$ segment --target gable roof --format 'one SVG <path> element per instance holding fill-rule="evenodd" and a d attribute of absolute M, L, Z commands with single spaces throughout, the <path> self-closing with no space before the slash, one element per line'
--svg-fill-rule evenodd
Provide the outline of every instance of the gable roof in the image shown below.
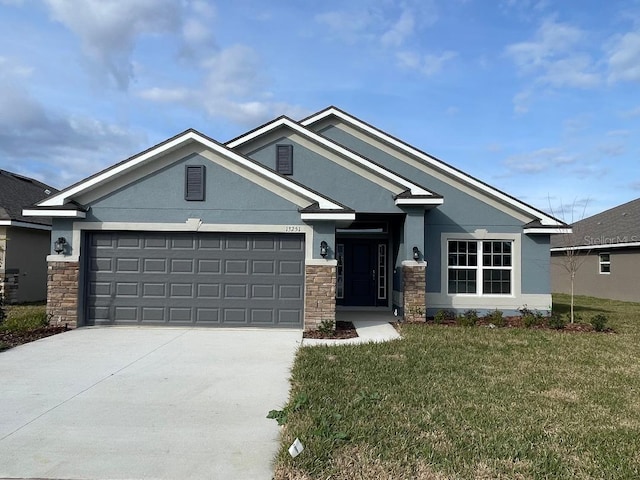
<path fill-rule="evenodd" d="M 575 248 L 580 250 L 616 248 L 632 246 L 640 248 L 640 198 L 636 199 L 581 220 L 573 224 L 573 234 L 556 237 L 552 239 L 552 251 L 561 251 Z"/>
<path fill-rule="evenodd" d="M 301 125 L 307 127 L 333 116 L 337 119 L 395 149 L 405 153 L 434 169 L 457 181 L 462 183 L 498 201 L 526 214 L 532 218 L 532 223 L 526 229 L 525 233 L 564 233 L 569 227 L 566 223 L 493 187 L 488 184 L 405 142 L 357 118 L 334 106 L 330 106 L 300 121 Z"/>
<path fill-rule="evenodd" d="M 46 226 L 51 225 L 51 218 L 40 218 L 36 219 L 27 217 L 23 215 L 23 209 L 28 206 L 32 205 L 58 190 L 34 179 L 4 170 L 0 170 L 0 226 L 7 225 L 38 228 L 38 226 Z"/>
<path fill-rule="evenodd" d="M 340 203 L 270 169 L 253 160 L 234 151 L 193 129 L 189 129 L 159 144 L 120 162 L 85 179 L 40 202 L 32 209 L 23 211 L 29 215 L 49 215 L 65 217 L 84 217 L 84 208 L 80 205 L 74 203 L 74 199 L 115 179 L 153 161 L 159 157 L 167 154 L 194 142 L 257 174 L 264 179 L 299 195 L 307 199 L 309 203 L 304 208 L 314 207 L 314 217 L 319 219 L 326 218 L 332 219 L 339 214 L 340 218 L 355 217 L 352 209 Z"/>
<path fill-rule="evenodd" d="M 283 127 L 287 128 L 307 139 L 326 148 L 330 151 L 345 158 L 354 164 L 364 168 L 378 176 L 403 188 L 403 192 L 397 195 L 394 200 L 396 205 L 437 205 L 442 204 L 444 200 L 442 196 L 424 187 L 345 147 L 328 138 L 314 132 L 285 116 L 278 118 L 229 141 L 225 144 L 230 148 L 234 149 Z"/>

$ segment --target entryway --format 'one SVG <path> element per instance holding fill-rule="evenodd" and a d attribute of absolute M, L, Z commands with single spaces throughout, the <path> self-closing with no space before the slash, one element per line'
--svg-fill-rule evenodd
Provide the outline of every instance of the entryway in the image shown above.
<path fill-rule="evenodd" d="M 344 306 L 371 307 L 388 306 L 388 241 L 384 238 L 342 238 L 338 237 L 336 241 L 337 274 L 336 297 L 336 304 Z"/>

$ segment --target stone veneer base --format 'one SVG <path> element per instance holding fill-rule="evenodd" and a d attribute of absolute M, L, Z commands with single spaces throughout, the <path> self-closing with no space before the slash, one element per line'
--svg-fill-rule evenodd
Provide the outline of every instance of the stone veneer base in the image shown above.
<path fill-rule="evenodd" d="M 426 321 L 426 275 L 426 265 L 403 265 L 403 305 L 404 319 L 407 321 Z"/>
<path fill-rule="evenodd" d="M 47 302 L 47 313 L 50 318 L 50 324 L 55 325 L 62 325 L 66 324 L 69 328 L 74 328 L 77 326 L 78 312 L 78 296 L 79 262 L 65 262 L 53 261 L 48 263 Z"/>
<path fill-rule="evenodd" d="M 336 267 L 332 265 L 305 265 L 305 307 L 304 330 L 316 330 L 323 320 L 335 321 L 335 311 Z"/>

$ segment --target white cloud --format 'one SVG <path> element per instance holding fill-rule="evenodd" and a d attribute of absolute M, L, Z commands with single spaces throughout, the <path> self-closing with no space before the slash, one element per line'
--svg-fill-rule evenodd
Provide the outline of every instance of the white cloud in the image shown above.
<path fill-rule="evenodd" d="M 414 52 L 403 51 L 396 54 L 396 58 L 399 66 L 410 69 L 414 69 L 419 71 L 426 76 L 431 76 L 441 72 L 445 64 L 458 56 L 457 52 L 451 51 L 445 51 L 439 54 L 432 54 L 420 55 Z"/>
<path fill-rule="evenodd" d="M 0 81 L 3 80 L 19 78 L 24 79 L 30 77 L 34 71 L 33 67 L 27 66 L 11 58 L 0 56 Z"/>
<path fill-rule="evenodd" d="M 398 47 L 404 43 L 405 39 L 413 34 L 415 25 L 414 12 L 404 9 L 400 17 L 387 32 L 384 33 L 381 38 L 381 43 L 386 47 Z"/>
<path fill-rule="evenodd" d="M 508 170 L 507 175 L 515 173 L 530 174 L 537 174 L 558 166 L 575 163 L 577 157 L 566 154 L 561 148 L 543 148 L 530 152 L 521 154 L 513 155 L 507 158 L 504 163 Z"/>
<path fill-rule="evenodd" d="M 190 108 L 203 110 L 211 117 L 225 118 L 243 125 L 254 125 L 266 121 L 274 116 L 285 114 L 298 118 L 310 113 L 305 109 L 274 100 L 266 87 L 270 81 L 263 77 L 260 60 L 254 50 L 244 45 L 235 45 L 209 56 L 200 66 L 202 77 L 199 85 L 193 88 L 175 87 L 153 87 L 137 92 L 138 96 L 148 101 L 159 103 L 178 103 Z"/>
<path fill-rule="evenodd" d="M 624 81 L 640 82 L 640 32 L 630 32 L 618 38 L 613 42 L 608 50 L 608 59 L 609 73 L 608 78 L 609 82 L 614 83 Z"/>
<path fill-rule="evenodd" d="M 84 0 L 80 2 L 70 2 L 66 0 L 45 0 L 53 19 L 63 24 L 80 39 L 84 52 L 99 72 L 114 81 L 118 88 L 127 89 L 132 77 L 131 56 L 137 37 L 144 34 L 154 34 L 178 31 L 181 20 L 180 4 L 172 0 L 137 0 L 133 2 L 126 0 Z"/>
<path fill-rule="evenodd" d="M 568 24 L 558 23 L 551 20 L 545 20 L 537 31 L 533 41 L 512 44 L 506 48 L 506 53 L 513 60 L 521 74 L 532 76 L 536 83 L 548 86 L 590 88 L 600 84 L 600 77 L 590 56 L 579 51 L 585 39 L 585 33 L 581 30 Z"/>

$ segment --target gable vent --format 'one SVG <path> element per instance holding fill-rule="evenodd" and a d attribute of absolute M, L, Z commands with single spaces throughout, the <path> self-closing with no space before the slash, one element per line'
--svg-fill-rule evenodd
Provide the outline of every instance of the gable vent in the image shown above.
<path fill-rule="evenodd" d="M 293 145 L 276 145 L 276 171 L 281 174 L 286 175 L 293 175 Z"/>
<path fill-rule="evenodd" d="M 205 197 L 205 165 L 187 165 L 185 168 L 185 200 L 190 201 L 204 201 Z"/>

